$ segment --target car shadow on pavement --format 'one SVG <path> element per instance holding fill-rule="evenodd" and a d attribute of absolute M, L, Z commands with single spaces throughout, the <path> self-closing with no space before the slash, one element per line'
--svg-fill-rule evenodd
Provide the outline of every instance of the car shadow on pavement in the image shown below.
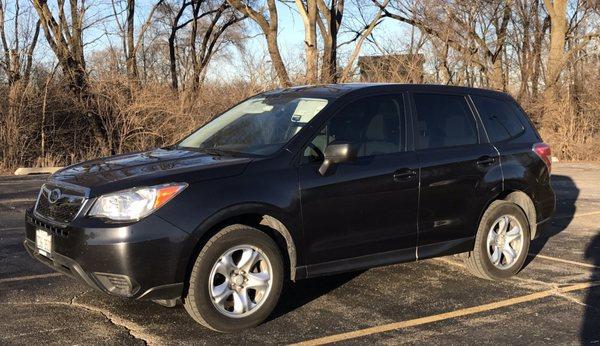
<path fill-rule="evenodd" d="M 540 236 L 531 242 L 529 251 L 530 255 L 526 261 L 524 267 L 528 266 L 531 261 L 542 251 L 549 239 L 565 230 L 569 226 L 573 219 L 576 211 L 576 202 L 579 196 L 580 191 L 576 184 L 570 177 L 562 175 L 552 175 L 552 184 L 556 194 L 556 209 L 553 218 L 544 225 L 542 227 Z"/>
<path fill-rule="evenodd" d="M 581 334 L 582 344 L 600 344 L 600 286 L 596 286 L 587 290 L 587 293 L 585 303 L 585 312 Z M 600 281 L 600 233 L 598 233 L 586 249 L 585 258 L 591 261 L 595 266 L 591 276 L 590 281 Z"/>
<path fill-rule="evenodd" d="M 365 271 L 357 271 L 330 276 L 326 276 L 301 280 L 287 284 L 284 288 L 279 303 L 271 315 L 268 319 L 269 321 L 280 317 L 305 305 L 318 298 L 331 292 L 349 282 Z"/>

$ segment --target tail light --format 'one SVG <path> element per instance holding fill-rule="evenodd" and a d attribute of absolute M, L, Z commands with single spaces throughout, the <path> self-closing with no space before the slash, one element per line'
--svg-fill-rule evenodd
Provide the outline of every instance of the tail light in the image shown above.
<path fill-rule="evenodd" d="M 551 171 L 552 166 L 551 155 L 551 149 L 549 145 L 545 143 L 537 143 L 533 145 L 532 149 L 544 162 L 548 168 L 549 174 Z"/>

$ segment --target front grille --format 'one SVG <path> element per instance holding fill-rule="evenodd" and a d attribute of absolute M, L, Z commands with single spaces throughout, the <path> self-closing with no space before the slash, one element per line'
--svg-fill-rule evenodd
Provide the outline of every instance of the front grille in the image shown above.
<path fill-rule="evenodd" d="M 64 224 L 72 221 L 76 216 L 83 205 L 86 197 L 84 193 L 76 189 L 50 184 L 44 184 L 41 189 L 36 205 L 36 213 L 46 219 Z"/>
<path fill-rule="evenodd" d="M 69 234 L 69 230 L 67 228 L 59 227 L 54 226 L 47 223 L 31 217 L 27 217 L 29 218 L 27 220 L 37 228 L 46 230 L 48 232 L 56 236 L 67 238 Z"/>

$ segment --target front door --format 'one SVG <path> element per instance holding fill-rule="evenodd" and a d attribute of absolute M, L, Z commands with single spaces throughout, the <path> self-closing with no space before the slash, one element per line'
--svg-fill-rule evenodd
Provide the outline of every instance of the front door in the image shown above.
<path fill-rule="evenodd" d="M 402 94 L 374 96 L 355 101 L 336 113 L 321 129 L 304 151 L 303 162 L 299 168 L 303 223 L 309 269 L 309 276 L 331 271 L 351 269 L 363 266 L 392 263 L 398 260 L 414 259 L 417 239 L 418 161 L 414 151 L 407 151 L 407 125 Z M 358 150 L 357 161 L 338 164 L 331 174 L 323 176 L 318 170 L 322 160 L 317 152 L 324 152 L 326 145 L 338 141 L 351 142 Z"/>

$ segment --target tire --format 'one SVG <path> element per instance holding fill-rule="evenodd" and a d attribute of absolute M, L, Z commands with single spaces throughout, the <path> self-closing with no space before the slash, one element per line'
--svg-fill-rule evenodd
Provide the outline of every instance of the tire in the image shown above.
<path fill-rule="evenodd" d="M 510 202 L 499 200 L 493 202 L 484 213 L 480 222 L 476 236 L 474 249 L 468 253 L 468 257 L 464 260 L 466 268 L 473 274 L 478 277 L 490 280 L 503 280 L 515 275 L 521 270 L 527 257 L 531 239 L 529 222 L 525 214 L 519 206 Z M 516 238 L 515 226 L 521 226 L 520 238 Z M 508 226 L 504 228 L 504 224 L 508 219 Z M 511 260 L 511 254 L 515 254 L 514 259 Z M 504 233 L 503 237 L 498 235 Z"/>
<path fill-rule="evenodd" d="M 236 224 L 224 228 L 207 242 L 196 259 L 190 275 L 187 293 L 183 300 L 185 309 L 193 319 L 204 326 L 219 332 L 233 332 L 259 325 L 269 316 L 277 304 L 282 289 L 284 274 L 284 267 L 280 250 L 274 241 L 266 234 L 254 228 L 244 225 Z"/>

